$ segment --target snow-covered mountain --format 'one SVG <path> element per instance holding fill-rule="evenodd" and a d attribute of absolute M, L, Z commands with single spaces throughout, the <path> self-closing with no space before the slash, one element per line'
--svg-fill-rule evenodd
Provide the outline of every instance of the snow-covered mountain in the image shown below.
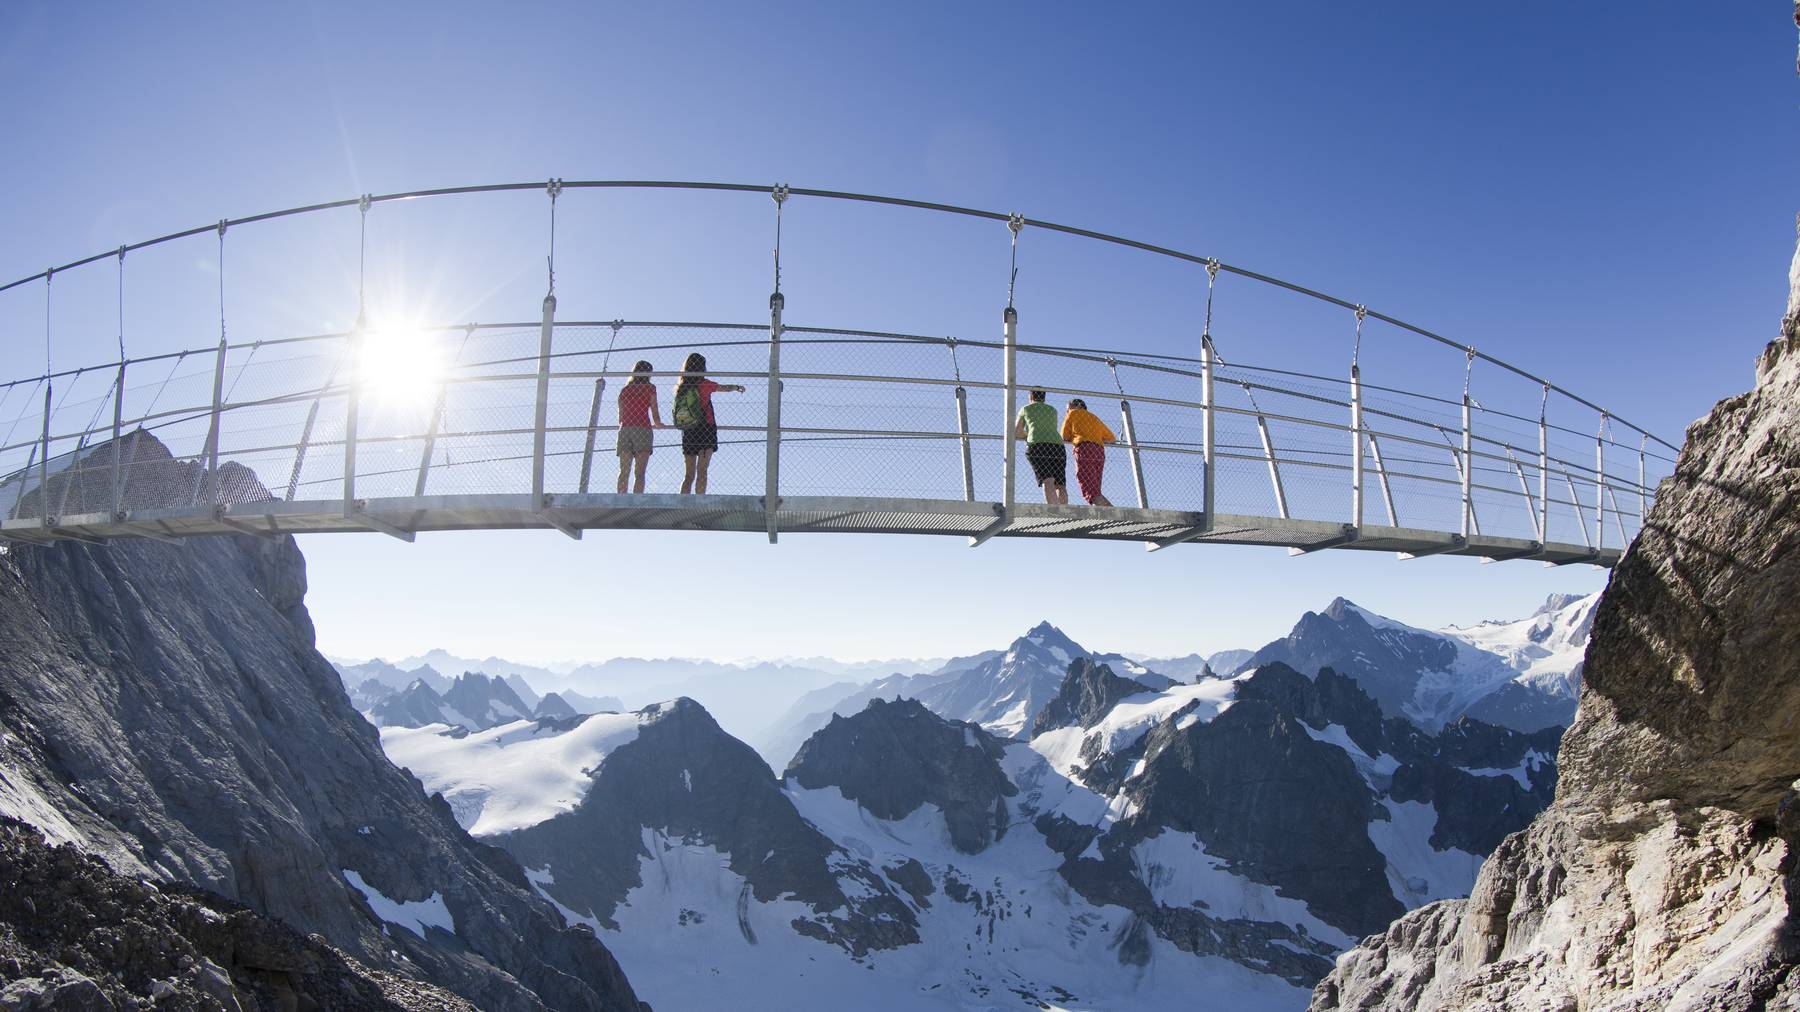
<path fill-rule="evenodd" d="M 827 724 L 832 716 L 858 713 L 874 699 L 916 698 L 939 716 L 975 723 L 999 737 L 1023 736 L 1041 709 L 1056 695 L 1071 662 L 1080 658 L 1106 664 L 1154 689 L 1173 684 L 1173 680 L 1121 654 L 1091 652 L 1045 621 L 1012 642 L 1007 649 L 952 660 L 936 671 L 918 675 L 893 675 L 833 696 L 832 686 L 807 695 L 755 738 L 763 756 L 782 763 L 815 731 Z"/>
<path fill-rule="evenodd" d="M 624 708 L 617 700 L 584 698 L 572 692 L 538 697 L 520 676 L 497 677 L 466 671 L 440 693 L 423 679 L 415 680 L 400 691 L 381 697 L 363 711 L 375 726 L 414 728 L 440 724 L 476 731 L 525 719 L 547 718 L 556 719 Z M 515 688 L 515 683 L 524 688 L 536 705 L 528 705 Z"/>
<path fill-rule="evenodd" d="M 811 734 L 780 778 L 690 699 L 570 721 L 521 721 L 476 733 L 441 727 L 383 729 L 383 748 L 447 801 L 460 824 L 519 859 L 536 890 L 613 949 L 645 998 L 658 1007 L 942 1008 L 1183 1006 L 1202 993 L 1215 1008 L 1298 1009 L 1336 954 L 1412 905 L 1466 891 L 1484 854 L 1551 799 L 1556 731 L 1528 735 L 1465 720 L 1434 736 L 1391 718 L 1352 680 L 1327 669 L 1310 679 L 1280 664 L 1230 679 L 1149 688 L 1071 650 L 1066 638 L 1040 627 L 1014 655 L 1068 653 L 1063 681 L 1038 710 L 1039 733 L 1027 743 L 936 714 L 916 700 L 875 700 Z"/>
<path fill-rule="evenodd" d="M 1305 613 L 1286 637 L 1266 645 L 1235 670 L 1246 671 L 1277 661 L 1309 674 L 1328 666 L 1352 678 L 1380 704 L 1385 715 L 1405 717 L 1427 728 L 1438 728 L 1466 714 L 1523 730 L 1566 725 L 1572 718 L 1579 686 L 1579 669 L 1598 595 L 1579 597 L 1556 595 L 1530 617 L 1514 622 L 1488 622 L 1473 627 L 1428 631 L 1368 611 L 1343 598 L 1334 599 L 1323 611 Z"/>

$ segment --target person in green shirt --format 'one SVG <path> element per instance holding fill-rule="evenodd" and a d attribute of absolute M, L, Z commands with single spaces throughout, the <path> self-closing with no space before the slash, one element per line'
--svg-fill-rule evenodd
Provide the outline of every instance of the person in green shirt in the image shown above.
<path fill-rule="evenodd" d="M 1046 504 L 1067 504 L 1066 476 L 1067 456 L 1060 430 L 1057 410 L 1046 402 L 1046 391 L 1034 388 L 1029 395 L 1029 401 L 1020 411 L 1015 423 L 1015 435 L 1026 442 L 1026 454 L 1037 482 L 1043 488 Z"/>

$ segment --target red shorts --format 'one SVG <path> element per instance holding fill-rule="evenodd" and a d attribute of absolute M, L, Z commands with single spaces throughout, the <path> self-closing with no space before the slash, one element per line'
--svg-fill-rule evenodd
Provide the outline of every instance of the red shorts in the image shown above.
<path fill-rule="evenodd" d="M 1094 442 L 1082 442 L 1075 447 L 1077 480 L 1081 494 L 1085 500 L 1091 504 L 1101 496 L 1102 480 L 1105 461 L 1105 449 L 1103 444 Z"/>

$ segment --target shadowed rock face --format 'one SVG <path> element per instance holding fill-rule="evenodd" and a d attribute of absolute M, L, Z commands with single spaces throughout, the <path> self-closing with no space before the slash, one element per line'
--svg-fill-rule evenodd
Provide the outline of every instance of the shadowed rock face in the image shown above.
<path fill-rule="evenodd" d="M 1557 800 L 1526 831 L 1509 837 L 1485 864 L 1471 897 L 1421 908 L 1344 957 L 1314 993 L 1314 1008 L 1498 1008 L 1739 1009 L 1789 1007 L 1800 1000 L 1800 942 L 1794 923 L 1794 844 L 1800 841 L 1800 800 L 1794 779 L 1800 772 L 1800 317 L 1800 260 L 1797 253 L 1790 316 L 1758 362 L 1756 389 L 1722 402 L 1690 429 L 1674 475 L 1663 482 L 1643 531 L 1614 573 L 1596 614 L 1577 720 L 1563 740 Z"/>
<path fill-rule="evenodd" d="M 487 1009 L 618 1009 L 637 1005 L 611 954 L 587 931 L 567 928 L 551 907 L 533 894 L 511 858 L 464 835 L 441 800 L 425 798 L 418 782 L 386 761 L 373 728 L 352 709 L 336 673 L 316 650 L 304 604 L 305 566 L 291 539 L 272 542 L 220 537 L 173 545 L 145 542 L 10 549 L 0 562 L 0 808 L 32 820 L 108 859 L 121 872 L 193 883 L 326 940 L 366 964 L 441 984 Z M 455 922 L 455 935 L 431 929 L 429 939 L 379 921 L 361 892 L 346 883 L 346 869 L 395 902 L 440 899 Z"/>
<path fill-rule="evenodd" d="M 1115 675 L 1109 667 L 1084 657 L 1072 661 L 1059 692 L 1039 713 L 1031 726 L 1030 736 L 1067 726 L 1092 727 L 1121 700 L 1131 695 L 1150 691 L 1149 687 L 1139 682 Z"/>
<path fill-rule="evenodd" d="M 651 848 L 678 842 L 700 842 L 728 856 L 731 871 L 743 878 L 753 898 L 767 902 L 787 895 L 813 907 L 814 916 L 793 921 L 797 931 L 841 946 L 855 955 L 918 941 L 916 917 L 876 871 L 850 858 L 799 814 L 771 771 L 753 749 L 724 732 L 698 702 L 682 698 L 647 708 L 636 739 L 607 753 L 581 803 L 569 812 L 496 839 L 528 868 L 549 872 L 547 893 L 563 904 L 614 928 L 613 914 L 632 888 L 643 884 L 641 867 Z M 853 901 L 846 895 L 846 885 L 859 897 Z"/>
<path fill-rule="evenodd" d="M 368 969 L 331 947 L 215 895 L 166 883 L 159 889 L 112 871 L 105 863 L 69 845 L 49 846 L 33 827 L 0 816 L 0 1009 L 121 1010 L 142 1002 L 181 1008 L 235 1007 L 250 1012 L 306 1007 L 361 1012 L 397 1012 L 408 1009 L 474 1011 L 474 1006 L 430 985 Z"/>
<path fill-rule="evenodd" d="M 965 853 L 978 853 L 1005 833 L 1009 819 L 1004 799 L 1017 793 L 1000 768 L 1003 746 L 977 725 L 940 718 L 915 700 L 884 701 L 876 698 L 857 716 L 836 718 L 809 739 L 786 769 L 785 778 L 807 788 L 836 787 L 878 818 L 898 821 L 928 802 L 942 811 L 954 846 Z"/>

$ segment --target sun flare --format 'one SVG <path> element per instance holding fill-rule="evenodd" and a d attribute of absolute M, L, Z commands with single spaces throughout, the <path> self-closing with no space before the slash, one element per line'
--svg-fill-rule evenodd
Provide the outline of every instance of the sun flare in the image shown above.
<path fill-rule="evenodd" d="M 372 328 L 363 335 L 357 366 L 357 381 L 363 393 L 372 399 L 398 409 L 421 408 L 434 400 L 443 379 L 443 360 L 436 335 L 420 327 L 409 325 L 391 325 Z"/>

